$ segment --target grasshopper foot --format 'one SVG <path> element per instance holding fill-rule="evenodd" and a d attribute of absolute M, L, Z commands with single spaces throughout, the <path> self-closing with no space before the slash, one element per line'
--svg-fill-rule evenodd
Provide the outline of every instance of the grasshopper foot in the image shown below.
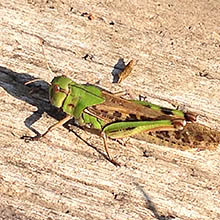
<path fill-rule="evenodd" d="M 120 167 L 121 166 L 120 163 L 119 163 L 116 161 L 110 158 L 107 159 L 111 162 L 111 163 L 117 167 Z"/>
<path fill-rule="evenodd" d="M 40 135 L 38 135 L 33 137 L 29 136 L 22 136 L 21 139 L 25 139 L 23 140 L 27 143 L 31 141 L 37 141 L 43 136 Z"/>

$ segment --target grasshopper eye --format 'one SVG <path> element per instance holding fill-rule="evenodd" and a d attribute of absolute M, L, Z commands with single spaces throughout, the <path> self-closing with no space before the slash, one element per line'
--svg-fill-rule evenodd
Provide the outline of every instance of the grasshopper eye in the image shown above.
<path fill-rule="evenodd" d="M 59 108 L 62 107 L 63 103 L 66 98 L 67 94 L 63 90 L 58 84 L 52 84 L 50 88 L 49 89 L 49 99 L 52 105 L 53 105 Z"/>
<path fill-rule="evenodd" d="M 59 85 L 55 84 L 53 87 L 53 92 L 58 93 L 56 92 L 60 92 L 60 88 Z"/>

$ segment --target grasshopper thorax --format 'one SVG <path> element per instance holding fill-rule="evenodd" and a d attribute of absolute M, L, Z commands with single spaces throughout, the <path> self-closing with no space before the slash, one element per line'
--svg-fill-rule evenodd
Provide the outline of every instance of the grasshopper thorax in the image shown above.
<path fill-rule="evenodd" d="M 49 88 L 49 97 L 51 104 L 58 108 L 62 107 L 63 104 L 70 91 L 69 86 L 69 84 L 73 81 L 67 77 L 63 75 L 64 76 L 60 76 L 56 77 L 53 79 Z"/>

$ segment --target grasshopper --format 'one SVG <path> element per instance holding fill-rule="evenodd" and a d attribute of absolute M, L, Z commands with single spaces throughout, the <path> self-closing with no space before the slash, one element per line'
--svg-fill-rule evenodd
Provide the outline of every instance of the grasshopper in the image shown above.
<path fill-rule="evenodd" d="M 102 137 L 104 141 L 104 145 L 106 153 L 109 159 L 113 161 L 110 156 L 107 145 L 107 138 L 115 139 L 133 136 L 143 133 L 168 132 L 180 132 L 184 129 L 185 125 L 196 121 L 197 115 L 189 112 L 185 113 L 179 110 L 171 109 L 158 106 L 145 101 L 131 100 L 124 99 L 118 95 L 109 92 L 101 89 L 93 85 L 85 85 L 76 83 L 66 76 L 58 76 L 53 79 L 49 88 L 49 97 L 51 104 L 58 108 L 61 108 L 66 114 L 65 118 L 48 128 L 46 132 L 41 135 L 33 137 L 26 137 L 26 139 L 33 140 L 38 140 L 43 137 L 49 132 L 67 122 L 72 118 L 83 128 Z"/>
<path fill-rule="evenodd" d="M 139 139 L 143 139 L 153 143 L 157 143 L 171 147 L 175 147 L 184 150 L 193 148 L 206 149 L 215 149 L 220 142 L 220 132 L 211 129 L 200 124 L 196 123 L 197 115 L 193 113 L 162 107 L 145 101 L 133 100 L 127 100 L 118 95 L 104 90 L 93 85 L 78 84 L 67 77 L 63 75 L 53 79 L 49 88 L 49 98 L 52 105 L 63 110 L 67 114 L 65 118 L 51 126 L 42 135 L 38 135 L 34 137 L 24 136 L 25 140 L 38 140 L 46 135 L 54 129 L 66 123 L 72 118 L 84 129 L 100 136 L 103 138 L 106 153 L 110 161 L 118 165 L 110 156 L 107 145 L 107 138 L 115 139 L 133 136 Z M 126 78 L 131 72 L 135 61 L 131 61 L 120 74 L 119 79 L 120 82 Z M 52 72 L 48 63 L 47 64 L 48 69 Z M 33 82 L 36 80 L 28 82 L 29 83 Z"/>

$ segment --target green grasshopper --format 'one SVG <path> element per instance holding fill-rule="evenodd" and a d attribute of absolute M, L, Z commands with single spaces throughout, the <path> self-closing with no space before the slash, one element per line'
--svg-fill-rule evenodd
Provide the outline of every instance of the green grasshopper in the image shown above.
<path fill-rule="evenodd" d="M 193 148 L 206 149 L 215 149 L 220 142 L 220 133 L 200 124 L 196 123 L 197 115 L 193 113 L 161 107 L 145 101 L 131 100 L 124 99 L 117 94 L 112 93 L 99 88 L 93 85 L 85 85 L 76 83 L 66 76 L 58 76 L 53 79 L 49 88 L 49 97 L 51 104 L 58 108 L 62 109 L 65 114 L 66 112 L 66 117 L 60 121 L 49 127 L 45 133 L 32 137 L 25 136 L 25 140 L 38 140 L 54 129 L 66 123 L 72 118 L 84 129 L 100 136 L 103 138 L 105 150 L 109 160 L 118 165 L 115 161 L 112 160 L 109 154 L 107 144 L 107 138 L 115 139 L 133 136 L 139 139 L 143 139 L 152 143 L 156 143 L 185 150 Z M 132 59 L 126 66 L 119 76 L 119 83 L 130 75 L 134 62 Z M 42 44 L 44 54 L 44 42 L 41 38 Z M 52 72 L 48 63 L 47 61 L 47 68 Z M 34 80 L 27 83 L 36 81 Z"/>
<path fill-rule="evenodd" d="M 66 114 L 65 118 L 48 128 L 46 132 L 39 136 L 29 137 L 32 140 L 37 140 L 45 136 L 49 132 L 67 122 L 73 117 L 77 123 L 86 130 L 88 130 L 103 137 L 105 150 L 109 159 L 113 161 L 109 154 L 106 140 L 107 137 L 115 139 L 133 136 L 143 132 L 166 131 L 171 131 L 176 132 L 182 130 L 187 122 L 196 122 L 196 115 L 192 113 L 185 113 L 181 111 L 158 106 L 145 101 L 132 100 L 128 100 L 92 85 L 84 85 L 76 83 L 66 76 L 58 76 L 53 79 L 49 88 L 49 97 L 51 104 L 58 108 L 61 108 Z"/>

